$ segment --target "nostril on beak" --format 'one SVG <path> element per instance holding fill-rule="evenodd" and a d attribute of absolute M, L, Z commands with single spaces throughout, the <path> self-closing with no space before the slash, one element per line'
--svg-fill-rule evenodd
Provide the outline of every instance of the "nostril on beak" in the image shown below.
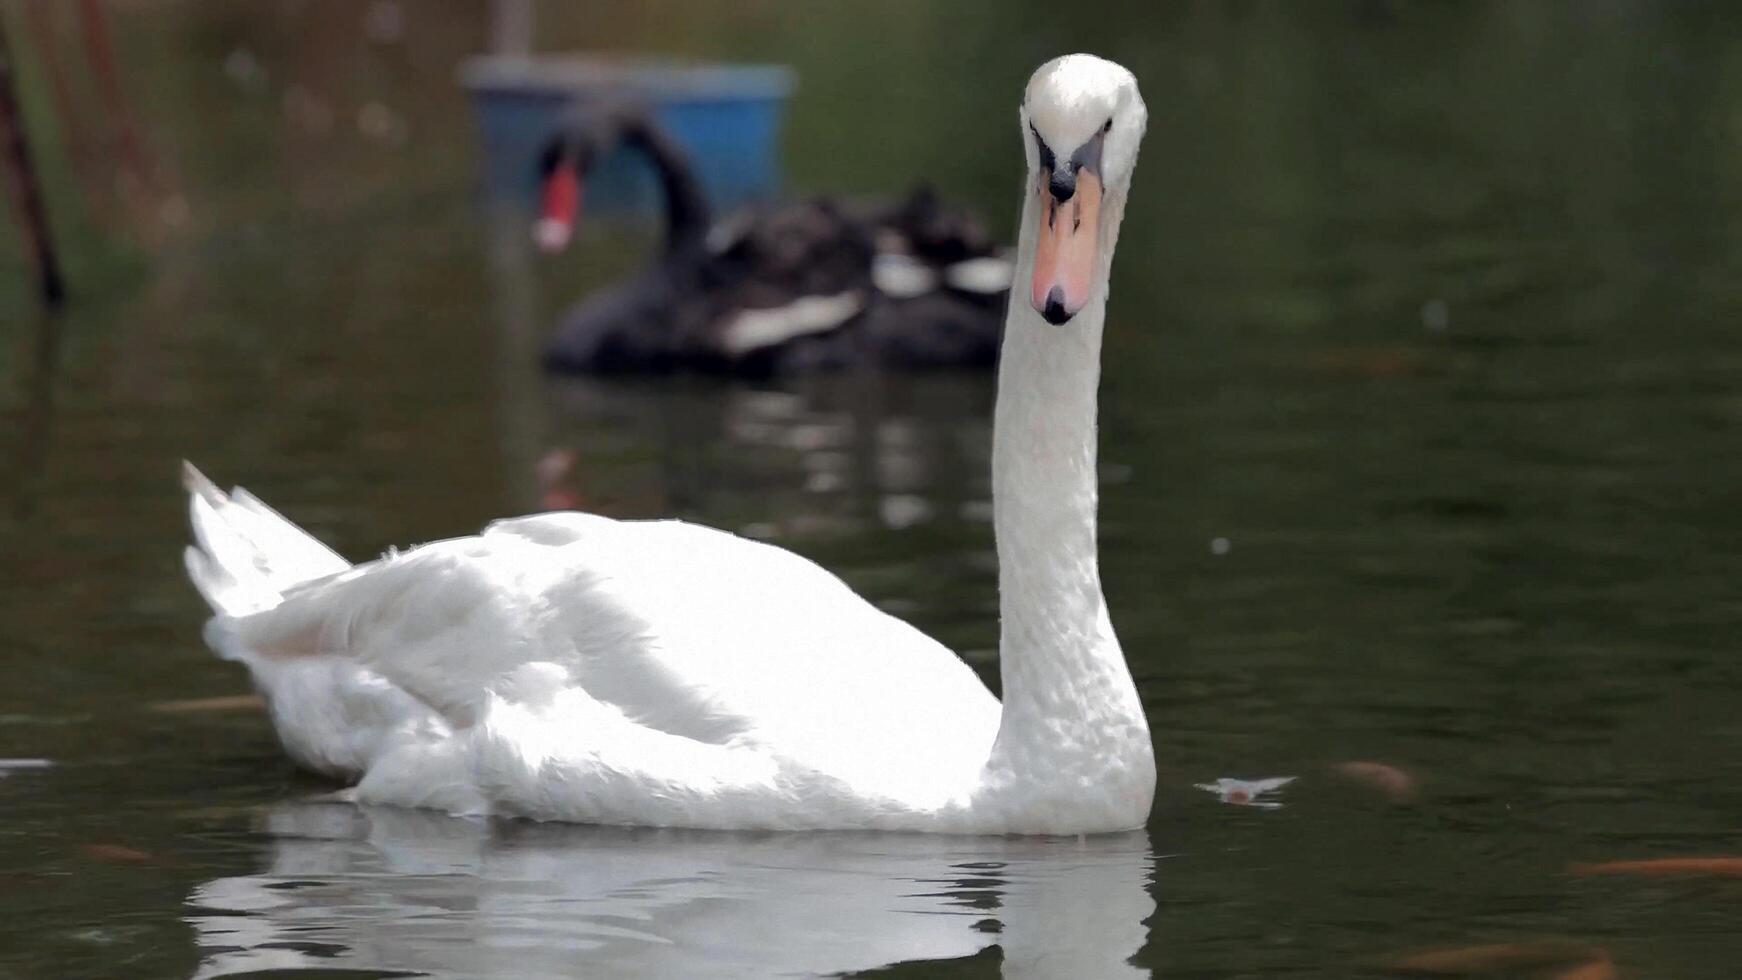
<path fill-rule="evenodd" d="M 1048 293 L 1044 307 L 1041 312 L 1044 319 L 1049 323 L 1055 325 L 1061 325 L 1070 319 L 1072 314 L 1067 311 L 1064 304 L 1064 294 L 1061 286 L 1053 286 Z"/>
<path fill-rule="evenodd" d="M 1058 203 L 1067 202 L 1074 195 L 1076 180 L 1075 172 L 1065 171 L 1054 171 L 1049 178 L 1048 190 Z"/>

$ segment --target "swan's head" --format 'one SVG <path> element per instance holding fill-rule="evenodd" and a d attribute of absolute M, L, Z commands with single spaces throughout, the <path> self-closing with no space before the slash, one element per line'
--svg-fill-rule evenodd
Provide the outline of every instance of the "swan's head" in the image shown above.
<path fill-rule="evenodd" d="M 1051 324 L 1064 324 L 1085 306 L 1099 270 L 1098 261 L 1103 245 L 1103 200 L 1111 195 L 1122 199 L 1128 188 L 1146 122 L 1146 110 L 1133 75 L 1119 64 L 1090 55 L 1073 53 L 1041 65 L 1027 84 L 1021 115 L 1029 172 L 1029 192 L 1037 197 L 1037 206 L 1029 211 L 1039 225 L 1032 230 L 1035 252 L 1030 299 L 1034 308 Z"/>
<path fill-rule="evenodd" d="M 571 241 L 581 210 L 584 178 L 598 152 L 591 133 L 584 131 L 564 131 L 546 144 L 539 156 L 539 181 L 540 195 L 538 213 L 533 229 L 533 239 L 541 249 L 551 253 L 563 251 Z"/>
<path fill-rule="evenodd" d="M 648 125 L 645 111 L 633 103 L 608 103 L 601 105 L 585 105 L 567 114 L 541 149 L 538 160 L 538 175 L 540 191 L 539 211 L 533 232 L 534 241 L 546 252 L 559 252 L 568 246 L 582 212 L 584 182 L 591 170 L 621 142 L 626 131 L 635 124 Z"/>

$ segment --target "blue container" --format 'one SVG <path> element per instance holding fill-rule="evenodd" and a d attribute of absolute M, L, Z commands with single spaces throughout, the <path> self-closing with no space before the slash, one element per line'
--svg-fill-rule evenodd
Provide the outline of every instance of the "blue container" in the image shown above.
<path fill-rule="evenodd" d="M 796 83 L 792 69 L 769 65 L 719 65 L 590 56 L 483 57 L 470 58 L 462 67 L 462 81 L 469 92 L 483 143 L 485 190 L 490 197 L 531 207 L 536 203 L 538 153 L 564 112 L 573 104 L 628 95 L 649 105 L 657 122 L 684 148 L 711 204 L 723 208 L 776 195 L 782 183 L 779 140 L 785 105 Z M 638 153 L 621 149 L 596 166 L 586 183 L 586 215 L 643 216 L 659 213 L 662 203 L 653 166 Z"/>

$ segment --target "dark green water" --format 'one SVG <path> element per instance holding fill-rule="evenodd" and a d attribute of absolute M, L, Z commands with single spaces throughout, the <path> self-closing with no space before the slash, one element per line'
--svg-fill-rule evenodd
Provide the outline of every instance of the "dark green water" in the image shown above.
<path fill-rule="evenodd" d="M 776 390 L 696 382 L 618 385 L 545 383 L 530 365 L 538 331 L 563 301 L 633 265 L 643 242 L 597 235 L 567 259 L 537 262 L 473 204 L 468 124 L 453 61 L 483 37 L 483 15 L 458 2 L 409 9 L 401 43 L 355 42 L 347 4 L 163 7 L 119 15 L 138 105 L 194 216 L 153 258 L 112 247 L 64 207 L 80 304 L 52 328 L 31 318 L 11 251 L 0 274 L 0 451 L 0 756 L 52 762 L 0 776 L 0 977 L 179 976 L 294 969 L 453 977 L 835 973 L 902 963 L 898 975 L 1357 977 L 1409 949 L 1552 941 L 1605 950 L 1620 977 L 1732 978 L 1742 953 L 1742 883 L 1730 878 L 1583 877 L 1571 862 L 1742 853 L 1742 330 L 1742 16 L 1717 5 L 1384 3 L 1123 5 L 1071 14 L 1054 4 L 756 4 L 746 12 L 675 0 L 610 13 L 546 10 L 549 46 L 587 43 L 796 64 L 804 86 L 790 118 L 789 162 L 799 189 L 887 190 L 922 174 L 1006 227 L 1016 206 L 1015 98 L 1029 68 L 1059 50 L 1093 48 L 1138 72 L 1152 118 L 1115 269 L 1103 396 L 1103 575 L 1155 732 L 1162 784 L 1146 834 L 1083 842 L 669 833 L 476 823 L 304 802 L 326 787 L 287 766 L 258 713 L 152 711 L 154 702 L 245 692 L 245 678 L 201 647 L 202 608 L 178 567 L 186 533 L 174 466 L 184 456 L 255 491 L 354 559 L 539 507 L 538 459 L 564 449 L 578 460 L 564 490 L 614 516 L 673 514 L 767 536 L 818 559 L 994 676 L 995 601 L 986 473 L 987 378 L 837 378 Z M 1293 775 L 1277 809 L 1228 806 L 1194 784 Z M 1401 803 L 1336 769 L 1349 760 L 1377 760 L 1410 773 L 1416 791 Z M 284 115 L 292 85 L 331 105 L 332 128 L 318 133 Z M 377 100 L 405 126 L 401 137 L 360 134 L 358 114 Z M 257 58 L 265 77 L 238 83 L 222 65 L 239 48 Z M 1574 952 L 1508 975 L 1549 977 L 1595 955 Z"/>

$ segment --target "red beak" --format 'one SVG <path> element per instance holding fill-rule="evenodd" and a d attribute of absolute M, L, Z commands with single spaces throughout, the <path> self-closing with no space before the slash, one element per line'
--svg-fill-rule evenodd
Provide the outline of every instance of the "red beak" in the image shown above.
<path fill-rule="evenodd" d="M 580 209 L 582 192 L 578 175 L 572 164 L 562 161 L 547 175 L 542 189 L 540 215 L 534 226 L 533 235 L 535 241 L 542 250 L 552 253 L 561 251 L 569 244 Z"/>

